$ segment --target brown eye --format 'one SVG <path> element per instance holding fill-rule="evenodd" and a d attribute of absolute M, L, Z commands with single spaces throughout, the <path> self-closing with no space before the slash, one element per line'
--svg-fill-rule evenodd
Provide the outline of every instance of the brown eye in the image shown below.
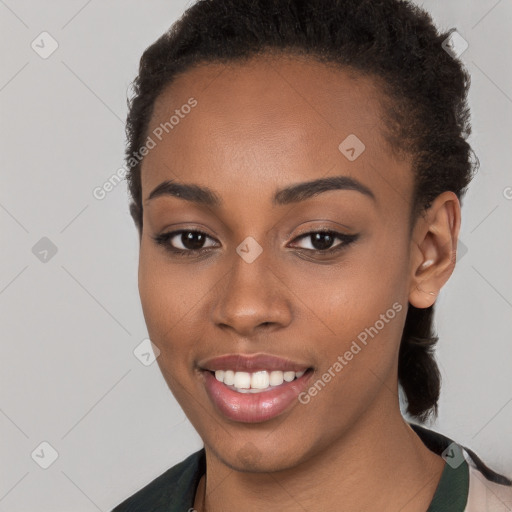
<path fill-rule="evenodd" d="M 179 254 L 184 254 L 188 253 L 193 254 L 201 251 L 209 247 L 215 246 L 215 242 L 209 245 L 204 244 L 213 239 L 206 234 L 202 232 L 194 230 L 181 230 L 162 234 L 161 234 L 154 237 L 157 244 L 162 245 L 171 252 Z"/>
<path fill-rule="evenodd" d="M 176 235 L 179 237 L 178 239 L 184 248 L 190 250 L 197 250 L 202 248 L 206 240 L 206 236 L 202 233 L 189 231 L 190 232 L 182 232 L 181 235 Z"/>
<path fill-rule="evenodd" d="M 306 243 L 302 246 L 297 246 L 308 251 L 328 253 L 334 251 L 344 248 L 357 239 L 358 235 L 352 235 L 344 234 L 333 231 L 317 231 L 304 234 L 296 238 L 296 240 L 304 240 Z M 339 242 L 333 245 L 337 239 Z M 294 246 L 296 245 L 294 241 Z"/>

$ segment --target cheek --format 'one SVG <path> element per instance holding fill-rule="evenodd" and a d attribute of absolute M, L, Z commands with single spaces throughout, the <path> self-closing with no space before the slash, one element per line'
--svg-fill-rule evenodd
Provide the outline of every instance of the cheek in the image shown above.
<path fill-rule="evenodd" d="M 151 246 L 151 241 L 142 242 L 139 256 L 138 283 L 140 299 L 145 321 L 150 339 L 160 350 L 158 361 L 163 373 L 170 373 L 182 380 L 193 366 L 195 353 L 191 348 L 200 346 L 205 337 L 208 317 L 206 310 L 215 292 L 215 285 L 219 278 L 217 274 L 213 275 L 194 269 L 194 264 L 186 264 L 180 265 L 170 262 L 165 253 Z"/>
<path fill-rule="evenodd" d="M 337 283 L 333 280 L 321 286 L 318 281 L 312 281 L 307 289 L 311 306 L 303 311 L 307 317 L 301 330 L 305 338 L 315 340 L 315 351 L 319 357 L 323 371 L 332 366 L 341 355 L 346 361 L 342 361 L 344 373 L 349 373 L 344 369 L 356 369 L 354 376 L 358 373 L 360 367 L 371 369 L 380 374 L 389 370 L 393 364 L 399 344 L 408 301 L 394 288 L 399 288 L 390 276 L 379 276 L 374 278 L 369 271 L 361 274 L 351 273 L 345 276 Z"/>
<path fill-rule="evenodd" d="M 161 356 L 166 357 L 166 352 L 170 350 L 171 340 L 173 350 L 179 350 L 179 340 L 184 339 L 180 334 L 183 329 L 183 320 L 193 307 L 193 299 L 191 295 L 192 285 L 184 280 L 183 273 L 178 272 L 160 255 L 153 249 L 142 244 L 139 258 L 138 281 L 139 292 L 144 316 L 150 338 L 161 349 Z"/>
<path fill-rule="evenodd" d="M 318 357 L 318 370 L 307 391 L 308 396 L 303 399 L 312 405 L 312 415 L 316 417 L 325 417 L 325 429 L 339 430 L 339 421 L 347 421 L 363 413 L 369 405 L 380 393 L 389 394 L 386 403 L 394 398 L 393 391 L 395 387 L 397 356 L 407 306 L 387 289 L 383 279 L 376 282 L 374 287 L 363 289 L 351 285 L 361 284 L 363 278 L 354 275 L 345 281 L 346 287 L 333 287 L 330 294 L 329 289 L 323 289 L 323 303 L 319 300 L 316 304 L 317 312 L 321 315 L 321 311 L 328 312 L 322 319 L 329 328 L 328 332 L 321 324 L 319 329 L 314 328 L 314 323 L 302 330 L 305 336 L 315 340 L 315 352 Z M 320 328 L 328 335 L 320 335 Z"/>
<path fill-rule="evenodd" d="M 312 310 L 318 312 L 332 332 L 345 336 L 357 336 L 358 332 L 374 324 L 395 302 L 399 302 L 405 310 L 407 303 L 407 256 L 405 240 L 396 239 L 388 242 L 385 237 L 376 236 L 365 244 L 364 248 L 354 253 L 354 257 L 350 257 L 338 268 L 319 279 L 315 279 L 311 276 L 301 284 L 301 296 L 306 297 Z"/>
<path fill-rule="evenodd" d="M 169 309 L 168 299 L 173 295 L 164 293 L 163 281 L 161 278 L 162 270 L 161 265 L 156 258 L 152 257 L 151 253 L 142 243 L 140 251 L 138 273 L 138 285 L 142 308 L 150 337 L 161 329 L 160 323 L 166 318 L 164 312 Z M 155 338 L 154 342 L 158 341 Z"/>
<path fill-rule="evenodd" d="M 407 311 L 407 258 L 407 240 L 382 236 L 373 236 L 363 251 L 357 251 L 357 257 L 347 259 L 346 263 L 326 278 L 316 279 L 309 278 L 301 286 L 297 294 L 307 298 L 311 322 L 307 322 L 310 336 L 316 335 L 318 353 L 323 355 L 321 373 L 329 370 L 337 376 L 336 382 L 354 397 L 370 386 L 369 378 L 377 384 L 391 375 L 396 362 L 396 358 Z M 337 356 L 343 357 L 341 363 Z"/>

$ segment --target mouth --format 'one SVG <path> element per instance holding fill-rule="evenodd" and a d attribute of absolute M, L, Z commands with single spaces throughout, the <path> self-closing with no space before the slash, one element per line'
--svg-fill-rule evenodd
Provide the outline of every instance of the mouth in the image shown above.
<path fill-rule="evenodd" d="M 247 423 L 258 423 L 270 420 L 282 414 L 298 402 L 298 396 L 306 387 L 314 370 L 313 367 L 268 355 L 247 356 L 242 354 L 235 354 L 209 360 L 201 364 L 200 368 L 206 392 L 214 407 L 225 417 L 233 421 Z"/>

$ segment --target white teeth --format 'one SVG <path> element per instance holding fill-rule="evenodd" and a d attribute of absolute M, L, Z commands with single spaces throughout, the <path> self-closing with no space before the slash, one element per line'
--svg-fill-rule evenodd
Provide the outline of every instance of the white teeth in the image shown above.
<path fill-rule="evenodd" d="M 238 391 L 243 392 L 257 393 L 283 384 L 283 382 L 292 382 L 296 378 L 300 378 L 306 371 L 293 372 L 295 371 L 257 371 L 252 373 L 246 372 L 237 372 L 230 370 L 215 370 L 215 379 Z"/>
<path fill-rule="evenodd" d="M 290 382 L 294 380 L 295 376 L 295 372 L 291 371 L 288 371 L 283 373 L 283 377 L 286 382 Z"/>
<path fill-rule="evenodd" d="M 250 387 L 254 389 L 266 389 L 269 385 L 270 380 L 269 379 L 269 375 L 267 371 L 260 371 L 253 373 L 251 376 L 251 385 Z"/>
<path fill-rule="evenodd" d="M 284 379 L 283 376 L 283 372 L 281 371 L 272 371 L 271 373 L 270 371 L 269 381 L 271 382 L 269 382 L 271 386 L 277 386 L 282 384 Z"/>
<path fill-rule="evenodd" d="M 250 373 L 246 372 L 235 372 L 234 377 L 234 386 L 239 389 L 249 389 L 251 386 L 251 377 Z"/>
<path fill-rule="evenodd" d="M 223 382 L 227 385 L 233 385 L 234 383 L 234 378 L 235 372 L 230 370 L 226 370 L 224 374 L 224 378 Z"/>

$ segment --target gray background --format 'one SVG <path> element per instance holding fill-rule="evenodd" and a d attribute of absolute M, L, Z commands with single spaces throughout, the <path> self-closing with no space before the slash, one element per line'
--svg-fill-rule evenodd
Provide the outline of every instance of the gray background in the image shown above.
<path fill-rule="evenodd" d="M 137 290 L 138 239 L 129 214 L 125 182 L 120 184 L 101 201 L 93 198 L 92 189 L 102 185 L 123 163 L 126 96 L 142 51 L 167 29 L 189 2 L 182 0 L 40 1 L 0 0 L 2 64 L 0 69 L 1 151 L 0 225 L 1 229 L 0 308 L 1 343 L 0 372 L 0 511 L 106 511 L 200 446 L 199 438 L 170 394 L 156 363 L 145 367 L 132 352 L 147 335 Z M 455 272 L 438 299 L 437 329 L 441 339 L 437 352 L 444 381 L 438 421 L 429 426 L 474 449 L 494 469 L 512 474 L 512 280 L 511 263 L 512 201 L 511 144 L 512 94 L 510 59 L 512 4 L 511 0 L 439 1 L 422 2 L 442 28 L 455 27 L 470 44 L 462 58 L 472 75 L 471 104 L 474 133 L 470 139 L 482 165 L 464 202 L 459 261 Z M 60 46 L 48 59 L 42 59 L 30 46 L 42 31 L 48 31 Z M 30 455 L 45 440 L 58 452 L 58 459 L 47 469 L 42 469 Z M 43 263 L 32 250 L 43 236 L 51 240 L 58 250 Z M 50 455 L 43 449 L 38 460 Z"/>

